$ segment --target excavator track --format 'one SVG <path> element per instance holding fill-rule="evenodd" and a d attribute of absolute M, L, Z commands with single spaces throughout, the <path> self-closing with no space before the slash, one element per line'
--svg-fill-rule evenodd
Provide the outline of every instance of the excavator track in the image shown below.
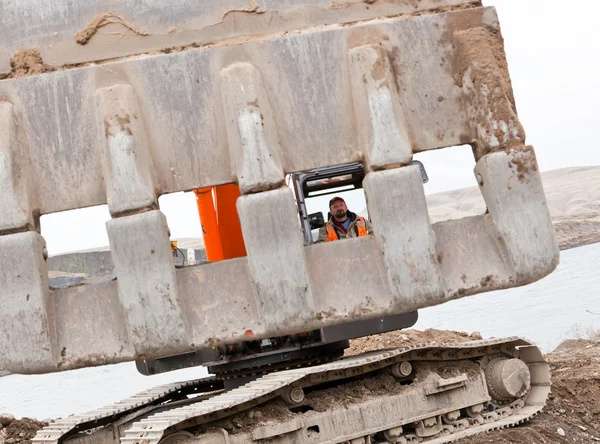
<path fill-rule="evenodd" d="M 131 397 L 93 411 L 56 420 L 38 432 L 31 442 L 50 443 L 58 443 L 77 433 L 110 424 L 126 416 L 149 407 L 179 400 L 191 394 L 199 394 L 221 390 L 224 384 L 214 377 L 206 378 L 161 385 L 136 394 Z"/>
<path fill-rule="evenodd" d="M 271 373 L 237 388 L 184 406 L 162 407 L 160 412 L 133 420 L 120 439 L 122 444 L 165 444 L 173 440 L 187 439 L 204 442 L 230 444 L 268 440 L 286 442 L 292 438 L 294 442 L 327 443 L 347 442 L 356 444 L 385 441 L 399 443 L 424 442 L 434 444 L 450 442 L 463 437 L 517 425 L 536 415 L 543 407 L 550 390 L 549 368 L 538 347 L 523 339 L 515 337 L 450 344 L 427 343 L 401 348 L 375 351 L 316 366 Z M 317 411 L 297 410 L 288 417 L 263 417 L 264 421 L 252 428 L 230 433 L 222 427 L 223 419 L 247 413 L 254 408 L 281 397 L 285 405 L 301 407 L 307 393 L 318 398 L 323 393 L 322 388 L 355 380 L 369 374 L 369 378 L 389 377 L 390 369 L 398 388 L 382 396 L 376 396 L 350 404 L 341 403 L 339 408 Z M 42 444 L 58 444 L 69 436 L 60 434 L 55 423 L 39 432 L 33 442 Z M 80 416 L 90 422 L 93 414 Z M 139 407 L 149 395 L 141 395 Z M 77 417 L 71 417 L 69 423 L 77 422 Z M 78 427 L 73 423 L 69 431 Z"/>

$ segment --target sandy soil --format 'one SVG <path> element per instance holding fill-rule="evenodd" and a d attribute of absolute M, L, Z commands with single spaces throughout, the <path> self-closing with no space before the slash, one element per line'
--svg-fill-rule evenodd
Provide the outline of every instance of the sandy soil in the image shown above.
<path fill-rule="evenodd" d="M 396 347 L 402 347 L 430 342 L 447 343 L 465 342 L 482 339 L 481 335 L 477 332 L 470 333 L 430 329 L 422 331 L 416 330 L 402 330 L 385 333 L 378 335 L 355 339 L 350 341 L 350 347 L 346 350 L 345 356 L 363 353 L 368 351 Z"/>
<path fill-rule="evenodd" d="M 47 425 L 48 424 L 31 419 L 25 418 L 17 420 L 11 415 L 4 414 L 0 414 L 0 444 L 13 444 L 17 443 L 22 444 L 30 444 L 32 439 L 38 430 Z"/>

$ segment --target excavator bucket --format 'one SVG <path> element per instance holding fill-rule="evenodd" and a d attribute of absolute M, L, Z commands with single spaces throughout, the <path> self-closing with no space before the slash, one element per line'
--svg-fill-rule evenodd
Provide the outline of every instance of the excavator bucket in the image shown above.
<path fill-rule="evenodd" d="M 374 317 L 402 313 L 482 292 L 524 285 L 544 277 L 557 266 L 559 254 L 534 154 L 517 116 L 496 10 L 475 1 L 242 0 L 149 2 L 94 0 L 72 7 L 66 2 L 23 0 L 2 5 L 0 74 L 0 367 L 16 373 L 40 373 L 179 354 L 220 344 L 285 335 Z M 239 185 L 237 205 L 247 256 L 175 269 L 166 220 L 158 205 L 159 195 L 229 184 Z M 364 188 L 375 235 L 346 241 L 304 246 L 293 190 L 285 186 L 285 174 L 359 161 L 365 165 Z M 112 218 L 106 225 L 117 279 L 90 278 L 73 287 L 49 288 L 46 245 L 39 231 L 39 215 L 108 203 Z M 463 144 L 473 146 L 476 179 L 488 209 L 485 215 L 431 224 L 419 168 L 410 164 L 414 153 Z"/>

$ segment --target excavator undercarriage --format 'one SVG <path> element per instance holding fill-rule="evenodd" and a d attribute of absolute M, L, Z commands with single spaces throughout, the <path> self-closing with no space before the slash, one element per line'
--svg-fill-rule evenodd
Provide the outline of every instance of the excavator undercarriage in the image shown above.
<path fill-rule="evenodd" d="M 210 443 L 292 442 L 301 443 L 364 443 L 379 442 L 402 443 L 446 443 L 462 437 L 516 425 L 532 417 L 543 408 L 550 390 L 548 365 L 537 347 L 518 337 L 451 344 L 418 344 L 410 347 L 369 352 L 318 365 L 269 373 L 230 391 L 223 391 L 223 382 L 213 377 L 185 383 L 160 386 L 99 410 L 59 420 L 39 432 L 34 441 L 39 444 L 78 443 L 112 444 L 120 438 L 121 442 L 135 444 L 168 443 L 178 441 Z"/>

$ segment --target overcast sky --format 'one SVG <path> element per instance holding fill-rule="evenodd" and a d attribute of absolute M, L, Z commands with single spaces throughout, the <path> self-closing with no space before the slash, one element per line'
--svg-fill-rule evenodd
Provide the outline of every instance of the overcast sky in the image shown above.
<path fill-rule="evenodd" d="M 486 6 L 492 5 L 496 7 L 500 19 L 519 116 L 527 134 L 527 142 L 535 147 L 541 171 L 546 171 L 571 166 L 600 165 L 600 145 L 597 133 L 600 129 L 600 27 L 596 21 L 600 14 L 600 2 L 595 0 L 577 1 L 575 7 L 567 2 L 555 0 L 483 0 Z M 107 207 L 100 207 L 42 216 L 41 225 L 51 255 L 109 245 L 104 224 L 109 218 Z M 414 157 L 424 162 L 431 181 L 425 186 L 427 194 L 476 184 L 472 174 L 474 160 L 469 147 L 461 147 L 422 154 Z M 202 237 L 193 194 L 178 193 L 160 198 L 161 210 L 166 214 L 173 238 Z M 364 208 L 364 201 L 359 192 L 348 199 L 350 208 L 358 212 Z M 326 211 L 327 196 L 310 209 Z"/>

